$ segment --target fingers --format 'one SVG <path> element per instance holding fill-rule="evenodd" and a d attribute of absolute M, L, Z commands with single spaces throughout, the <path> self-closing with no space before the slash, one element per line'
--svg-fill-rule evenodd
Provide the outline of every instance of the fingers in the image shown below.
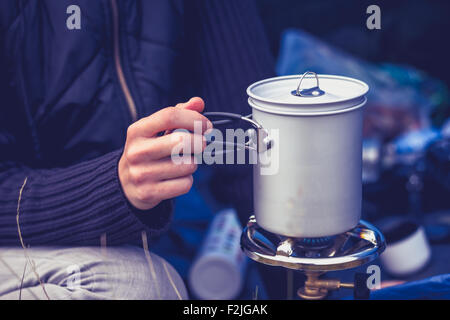
<path fill-rule="evenodd" d="M 200 113 L 204 110 L 204 103 L 201 98 L 195 97 L 186 102 L 173 107 L 166 108 L 136 122 L 129 126 L 124 151 L 119 161 L 118 172 L 120 183 L 126 197 L 135 208 L 146 210 L 154 207 L 163 200 L 173 198 L 188 192 L 193 182 L 192 174 L 196 171 L 197 166 L 192 155 L 203 152 L 206 146 L 206 141 L 203 135 L 208 130 L 213 128 L 212 123 Z M 163 137 L 158 135 L 164 131 Z"/>
<path fill-rule="evenodd" d="M 138 135 L 148 137 L 153 137 L 159 133 L 167 130 L 184 129 L 194 132 L 195 131 L 202 134 L 207 130 L 213 127 L 211 122 L 199 112 L 182 108 L 171 107 L 160 110 L 148 117 L 141 119 L 129 127 Z M 191 107 L 195 105 L 187 105 Z"/>
<path fill-rule="evenodd" d="M 162 181 L 154 183 L 146 184 L 139 186 L 133 185 L 130 187 L 132 196 L 127 197 L 130 202 L 137 208 L 141 210 L 147 210 L 154 207 L 159 203 L 164 200 L 170 199 L 188 193 L 193 184 L 193 179 L 192 175 Z"/>
<path fill-rule="evenodd" d="M 174 179 L 187 176 L 194 174 L 198 167 L 198 166 L 194 161 L 194 157 L 186 157 L 185 162 L 177 164 L 170 159 L 160 161 L 156 166 L 155 171 L 156 171 L 155 176 L 160 180 L 167 180 Z"/>
<path fill-rule="evenodd" d="M 188 193 L 193 184 L 193 179 L 192 174 L 188 176 L 163 181 L 157 184 L 157 188 L 160 193 L 163 200 L 174 198 L 181 195 Z"/>
<path fill-rule="evenodd" d="M 189 191 L 193 184 L 193 179 L 192 175 L 185 176 L 176 178 L 162 181 L 150 184 L 146 184 L 136 188 L 135 186 L 136 199 L 135 203 L 138 203 L 138 208 L 144 211 L 146 207 L 150 206 L 152 207 L 163 200 L 174 198 L 181 195 L 185 194 Z"/>
<path fill-rule="evenodd" d="M 180 163 L 175 163 L 169 158 L 161 160 L 154 162 L 150 165 L 143 164 L 140 166 L 134 167 L 130 172 L 130 179 L 136 185 L 148 183 L 152 181 L 157 182 L 178 178 L 186 176 L 191 175 L 197 170 L 198 165 L 194 161 L 193 157 L 186 157 L 184 162 Z"/>
<path fill-rule="evenodd" d="M 189 156 L 192 154 L 199 154 L 203 152 L 206 146 L 206 140 L 203 135 L 188 133 L 190 132 L 177 131 L 167 135 L 155 138 L 145 139 L 141 139 L 128 148 L 126 152 L 126 157 L 131 164 L 138 164 L 141 162 L 146 162 L 152 160 L 156 160 L 168 157 L 173 155 L 178 159 L 180 154 L 184 156 Z"/>
<path fill-rule="evenodd" d="M 188 102 L 184 103 L 180 103 L 175 106 L 175 108 L 189 110 L 195 111 L 201 113 L 204 109 L 204 101 L 199 97 L 192 97 Z M 169 130 L 166 130 L 164 133 L 165 135 L 170 133 L 173 131 Z"/>

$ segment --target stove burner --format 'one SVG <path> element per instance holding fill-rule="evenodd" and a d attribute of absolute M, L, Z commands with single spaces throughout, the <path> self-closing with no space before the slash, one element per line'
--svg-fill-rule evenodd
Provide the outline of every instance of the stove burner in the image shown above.
<path fill-rule="evenodd" d="M 334 237 L 321 237 L 319 238 L 298 238 L 296 241 L 298 246 L 299 246 L 305 249 L 315 250 L 322 249 L 326 248 L 332 245 Z"/>
<path fill-rule="evenodd" d="M 254 216 L 252 216 L 242 234 L 241 239 L 241 246 L 243 250 L 251 259 L 265 264 L 285 267 L 291 269 L 307 271 L 322 272 L 347 269 L 357 267 L 375 259 L 385 249 L 385 241 L 383 235 L 373 226 L 366 222 L 362 221 L 351 230 L 339 235 L 317 238 L 291 238 L 269 232 L 263 229 L 258 225 Z"/>
<path fill-rule="evenodd" d="M 373 226 L 361 220 L 353 229 L 339 235 L 317 238 L 291 238 L 269 232 L 257 225 L 255 217 L 251 216 L 241 236 L 241 248 L 251 259 L 268 265 L 285 267 L 285 268 L 303 271 L 307 277 L 303 286 L 297 290 L 298 296 L 304 299 L 316 300 L 325 298 L 331 290 L 336 290 L 342 288 L 353 288 L 355 299 L 369 299 L 370 291 L 367 285 L 367 274 L 355 274 L 355 283 L 345 283 L 335 279 L 319 279 L 324 272 L 354 268 L 372 261 L 382 253 L 385 247 L 385 241 L 383 235 Z"/>

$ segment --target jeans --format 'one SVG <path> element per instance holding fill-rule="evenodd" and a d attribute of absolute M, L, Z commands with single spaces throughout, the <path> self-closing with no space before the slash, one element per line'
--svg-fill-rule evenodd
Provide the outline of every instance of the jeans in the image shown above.
<path fill-rule="evenodd" d="M 136 300 L 159 299 L 170 299 L 174 300 L 187 298 L 187 291 L 181 278 L 172 266 L 159 256 L 137 247 L 128 246 L 124 247 L 76 247 L 72 248 L 60 247 L 38 247 L 25 249 L 18 247 L 0 247 L 0 299 L 14 300 L 19 299 L 127 299 Z"/>

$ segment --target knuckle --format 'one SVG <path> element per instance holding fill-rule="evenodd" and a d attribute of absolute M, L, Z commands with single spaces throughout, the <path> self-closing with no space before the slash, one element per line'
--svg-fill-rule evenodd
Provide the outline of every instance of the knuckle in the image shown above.
<path fill-rule="evenodd" d="M 141 202 L 145 202 L 149 200 L 149 196 L 147 192 L 142 188 L 138 188 L 136 191 L 136 196 L 137 200 Z"/>
<path fill-rule="evenodd" d="M 165 109 L 165 124 L 168 126 L 170 126 L 176 122 L 178 115 L 179 111 L 180 110 L 174 107 L 169 107 Z"/>
<path fill-rule="evenodd" d="M 133 147 L 129 147 L 131 148 L 127 148 L 126 153 L 126 157 L 129 163 L 134 164 L 136 164 L 139 160 L 140 156 L 140 152 L 135 148 Z"/>
<path fill-rule="evenodd" d="M 138 201 L 148 203 L 153 202 L 156 200 L 154 196 L 154 194 L 152 188 L 145 187 L 141 187 L 136 189 L 136 199 L 137 197 Z"/>
<path fill-rule="evenodd" d="M 129 171 L 129 175 L 130 181 L 134 184 L 140 184 L 143 182 L 144 178 L 144 176 L 141 171 L 135 168 L 130 168 Z"/>
<path fill-rule="evenodd" d="M 169 116 L 173 116 L 177 111 L 176 107 L 172 107 L 174 106 L 165 108 L 166 115 Z"/>
<path fill-rule="evenodd" d="M 172 142 L 172 148 L 180 148 L 184 151 L 187 147 L 189 151 L 190 150 L 191 140 L 192 142 L 192 137 L 190 133 L 181 130 L 174 132 L 171 135 Z"/>
<path fill-rule="evenodd" d="M 136 135 L 136 126 L 133 124 L 131 124 L 127 129 L 127 138 L 131 139 L 135 137 Z"/>
<path fill-rule="evenodd" d="M 177 130 L 172 133 L 173 140 L 174 139 L 176 141 L 181 142 L 188 138 L 189 134 L 181 130 Z"/>

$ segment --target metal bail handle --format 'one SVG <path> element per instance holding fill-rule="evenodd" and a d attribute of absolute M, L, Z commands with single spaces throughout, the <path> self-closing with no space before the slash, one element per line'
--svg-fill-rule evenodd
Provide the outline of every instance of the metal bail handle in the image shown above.
<path fill-rule="evenodd" d="M 315 72 L 307 71 L 302 75 L 299 83 L 297 89 L 291 92 L 293 95 L 301 97 L 317 97 L 322 95 L 326 93 L 324 91 L 320 89 L 319 84 L 319 80 L 318 76 Z M 308 75 L 309 74 L 314 75 L 316 80 L 316 86 L 311 88 L 301 90 L 300 91 L 302 82 L 306 75 Z"/>
<path fill-rule="evenodd" d="M 267 131 L 258 123 L 252 119 L 249 119 L 251 115 L 247 116 L 231 113 L 223 112 L 206 112 L 202 114 L 207 117 L 214 118 L 223 118 L 220 120 L 212 121 L 213 125 L 218 125 L 227 123 L 232 121 L 241 120 L 251 124 L 256 131 L 256 139 L 257 141 L 256 146 L 257 152 L 264 152 L 272 147 L 272 142 L 268 136 Z M 231 145 L 238 147 L 242 147 L 249 150 L 254 149 L 252 146 L 252 141 L 249 141 L 243 145 L 232 143 Z M 224 146 L 231 143 L 223 142 Z"/>

